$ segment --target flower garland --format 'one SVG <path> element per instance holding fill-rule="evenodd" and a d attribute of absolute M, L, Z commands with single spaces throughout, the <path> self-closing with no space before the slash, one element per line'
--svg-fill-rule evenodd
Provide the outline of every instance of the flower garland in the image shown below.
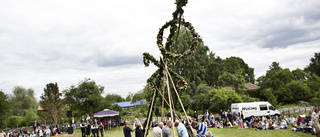
<path fill-rule="evenodd" d="M 147 86 L 149 91 L 153 91 L 155 89 L 155 85 L 151 82 L 148 82 L 148 86 Z"/>
<path fill-rule="evenodd" d="M 187 83 L 185 80 L 181 80 L 180 82 L 180 79 L 177 83 L 176 87 L 181 90 L 185 90 L 186 89 L 188 84 Z"/>
<path fill-rule="evenodd" d="M 191 23 L 187 22 L 186 23 L 183 19 L 181 23 L 187 28 L 188 28 L 193 37 L 192 42 L 188 50 L 181 54 L 172 53 L 168 51 L 167 51 L 164 45 L 163 44 L 163 33 L 165 29 L 176 24 L 177 22 L 177 20 L 171 20 L 161 27 L 157 36 L 157 44 L 160 51 L 164 58 L 165 59 L 170 63 L 174 63 L 179 61 L 180 60 L 185 59 L 193 53 L 195 52 L 195 49 L 198 45 L 198 41 L 199 37 L 198 33 L 196 33 L 194 28 Z M 172 40 L 167 40 L 169 41 L 165 44 L 168 45 L 172 45 Z M 165 46 L 168 47 L 170 46 Z"/>

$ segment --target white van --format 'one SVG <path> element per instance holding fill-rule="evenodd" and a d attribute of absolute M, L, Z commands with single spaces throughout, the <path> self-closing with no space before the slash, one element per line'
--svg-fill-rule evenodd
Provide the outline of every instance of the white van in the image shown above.
<path fill-rule="evenodd" d="M 245 103 L 235 103 L 231 104 L 231 113 L 236 112 L 238 114 L 242 109 L 243 113 L 243 119 L 250 119 L 252 115 L 253 116 L 258 116 L 260 117 L 264 115 L 267 116 L 272 115 L 270 116 L 276 115 L 280 116 L 280 112 L 273 107 L 269 102 L 247 102 Z"/>

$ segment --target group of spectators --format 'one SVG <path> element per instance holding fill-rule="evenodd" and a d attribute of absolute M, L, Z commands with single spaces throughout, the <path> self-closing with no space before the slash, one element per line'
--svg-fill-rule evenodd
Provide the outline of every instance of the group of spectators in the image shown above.
<path fill-rule="evenodd" d="M 0 133 L 0 137 L 43 137 L 58 136 L 58 134 L 60 134 L 64 132 L 69 132 L 67 133 L 72 134 L 74 129 L 75 131 L 77 123 L 74 117 L 72 117 L 72 120 L 60 126 L 58 125 L 49 125 L 45 126 L 44 124 L 40 124 L 39 125 L 37 121 L 35 121 L 32 126 L 33 127 L 33 131 L 28 131 L 24 128 L 17 130 L 8 130 L 7 132 L 1 131 Z M 99 137 L 99 135 L 102 137 L 104 136 L 104 129 L 111 129 L 111 119 L 107 120 L 108 119 L 103 119 L 98 123 L 97 119 L 94 119 L 88 115 L 87 116 L 87 117 L 82 116 L 80 124 L 80 128 L 82 133 L 82 137 L 91 136 L 95 137 Z"/>
<path fill-rule="evenodd" d="M 176 119 L 174 122 L 170 120 L 168 120 L 163 122 L 155 123 L 153 120 L 152 125 L 153 129 L 152 134 L 153 132 L 153 137 L 171 137 L 172 135 L 171 130 L 172 126 L 176 126 L 176 132 L 179 137 L 189 137 L 189 135 L 193 133 L 192 132 L 191 130 L 196 129 L 198 134 L 194 137 L 213 137 L 212 133 L 208 130 L 206 125 L 199 123 L 195 120 L 191 123 L 191 127 L 187 124 L 186 119 L 180 121 Z M 147 127 L 143 130 L 141 123 L 136 118 L 132 129 L 127 125 L 129 125 L 128 121 L 124 121 L 125 125 L 123 129 L 124 135 L 126 137 L 131 137 L 131 132 L 135 132 L 135 137 L 143 137 L 144 133 L 147 129 Z M 191 121 L 191 117 L 189 117 L 190 122 Z"/>
<path fill-rule="evenodd" d="M 43 124 L 38 124 L 36 120 L 33 125 L 33 131 L 28 131 L 24 128 L 22 128 L 18 130 L 10 130 L 7 132 L 2 131 L 0 134 L 0 137 L 50 137 L 50 135 L 55 136 L 56 136 L 62 132 L 64 126 L 60 128 L 58 125 L 43 126 L 45 125 Z"/>
<path fill-rule="evenodd" d="M 319 112 L 320 110 L 318 106 L 317 107 L 313 107 L 311 111 L 310 109 L 308 116 L 301 112 L 301 115 L 295 116 L 297 115 L 290 116 L 292 115 L 277 117 L 279 116 L 272 116 L 252 117 L 248 120 L 243 119 L 243 113 L 242 111 L 238 113 L 238 114 L 234 112 L 232 114 L 229 110 L 225 111 L 220 110 L 220 118 L 210 114 L 210 116 L 208 110 L 204 113 L 203 117 L 203 121 L 202 124 L 208 127 L 221 128 L 234 128 L 237 126 L 238 129 L 248 128 L 252 128 L 256 130 L 266 130 L 283 129 L 287 129 L 289 124 L 290 125 L 292 126 L 291 130 L 294 131 L 300 131 L 309 132 L 313 134 L 319 134 L 320 136 L 320 132 L 316 130 L 319 129 L 320 131 L 319 120 Z M 198 120 L 198 115 L 196 111 L 194 115 L 195 116 L 195 120 Z"/>
<path fill-rule="evenodd" d="M 25 129 L 21 129 L 19 130 L 9 130 L 7 133 L 3 131 L 0 133 L 0 137 L 37 137 L 37 133 L 36 135 L 34 131 L 30 132 L 31 131 L 26 131 Z"/>

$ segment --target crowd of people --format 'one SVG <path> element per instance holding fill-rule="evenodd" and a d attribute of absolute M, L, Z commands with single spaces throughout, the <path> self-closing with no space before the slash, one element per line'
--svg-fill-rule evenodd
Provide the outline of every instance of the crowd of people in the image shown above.
<path fill-rule="evenodd" d="M 198 115 L 196 111 L 195 111 L 193 120 L 190 128 L 186 118 L 180 121 L 174 118 L 176 120 L 172 123 L 171 118 L 168 117 L 169 120 L 162 122 L 157 123 L 152 120 L 153 133 L 153 137 L 168 137 L 172 135 L 170 128 L 173 126 L 175 126 L 179 137 L 188 137 L 191 132 L 192 128 L 198 131 L 196 137 L 213 137 L 211 132 L 207 128 L 234 128 L 243 129 L 266 130 L 276 130 L 274 129 L 284 130 L 288 128 L 288 125 L 291 125 L 291 131 L 300 131 L 309 132 L 316 135 L 318 137 L 320 137 L 320 133 L 318 130 L 320 129 L 319 120 L 319 107 L 314 107 L 307 116 L 302 112 L 301 115 L 295 116 L 288 115 L 288 117 L 284 116 L 272 116 L 252 117 L 247 120 L 243 118 L 243 113 L 242 111 L 238 113 L 228 111 L 220 111 L 220 116 L 215 116 L 211 113 L 209 114 L 208 110 L 204 113 L 202 118 L 202 122 L 199 121 Z M 136 118 L 132 129 L 128 127 L 128 121 L 123 122 L 127 125 L 123 129 L 125 137 L 131 137 L 131 132 L 135 132 L 136 137 L 143 137 L 143 134 L 146 129 L 143 129 L 140 122 Z M 189 122 L 191 119 L 189 116 Z"/>
<path fill-rule="evenodd" d="M 55 124 L 53 125 L 46 126 L 43 124 L 39 124 L 36 120 L 32 126 L 33 126 L 33 131 L 27 131 L 26 128 L 22 128 L 18 130 L 14 130 L 2 131 L 0 133 L 0 137 L 44 137 L 57 136 L 62 133 L 65 132 L 69 132 L 67 133 L 72 134 L 74 129 L 76 131 L 77 123 L 74 117 L 72 120 L 61 126 Z M 87 117 L 82 116 L 80 124 L 81 133 L 82 133 L 82 137 L 87 137 L 91 136 L 95 137 L 99 137 L 99 135 L 102 137 L 104 136 L 104 132 L 105 128 L 107 129 L 111 129 L 111 120 L 110 118 L 107 122 L 107 119 L 103 119 L 99 124 L 97 120 L 98 119 L 94 119 L 88 115 L 87 116 Z"/>
<path fill-rule="evenodd" d="M 189 137 L 189 136 L 192 132 L 192 128 L 197 130 L 197 135 L 194 137 L 213 137 L 212 133 L 207 128 L 207 126 L 202 123 L 197 124 L 199 123 L 198 122 L 194 120 L 191 125 L 193 127 L 189 127 L 185 119 L 181 121 L 180 122 L 177 118 L 174 122 L 169 119 L 169 120 L 163 122 L 155 123 L 153 120 L 152 125 L 153 129 L 152 134 L 153 132 L 153 137 L 171 137 L 172 135 L 171 130 L 172 126 L 175 126 L 177 131 L 176 132 L 179 137 Z M 143 137 L 144 133 L 147 129 L 147 127 L 143 130 L 141 123 L 138 119 L 134 119 L 133 129 L 132 130 L 129 126 L 129 122 L 128 121 L 124 121 L 125 125 L 123 129 L 124 135 L 126 137 L 131 137 L 131 132 L 135 132 L 135 137 Z M 191 117 L 189 117 L 190 122 L 191 121 Z"/>
<path fill-rule="evenodd" d="M 16 130 L 10 130 L 7 132 L 2 131 L 0 134 L 0 137 L 45 137 L 56 136 L 62 132 L 64 128 L 64 126 L 62 127 L 57 126 L 59 125 L 54 125 L 46 126 L 43 124 L 38 124 L 36 120 L 33 125 L 33 131 L 28 131 L 24 128 L 23 128 Z"/>

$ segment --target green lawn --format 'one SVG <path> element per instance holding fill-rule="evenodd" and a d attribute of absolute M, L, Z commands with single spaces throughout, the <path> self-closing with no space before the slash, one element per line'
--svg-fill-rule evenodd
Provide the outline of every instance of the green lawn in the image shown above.
<path fill-rule="evenodd" d="M 291 128 L 284 130 L 263 130 L 245 129 L 223 129 L 207 128 L 213 133 L 214 137 L 316 137 L 312 135 L 311 134 L 311 133 L 298 132 L 289 130 L 291 129 Z M 123 126 L 119 128 L 112 128 L 112 130 L 106 130 L 104 134 L 105 137 L 124 137 L 123 132 L 122 130 Z M 82 136 L 81 135 L 81 133 L 79 129 L 78 128 L 75 132 L 75 136 L 78 137 Z M 152 128 L 151 130 L 150 128 L 148 137 L 152 137 Z M 132 137 L 135 137 L 134 132 L 132 132 Z"/>

